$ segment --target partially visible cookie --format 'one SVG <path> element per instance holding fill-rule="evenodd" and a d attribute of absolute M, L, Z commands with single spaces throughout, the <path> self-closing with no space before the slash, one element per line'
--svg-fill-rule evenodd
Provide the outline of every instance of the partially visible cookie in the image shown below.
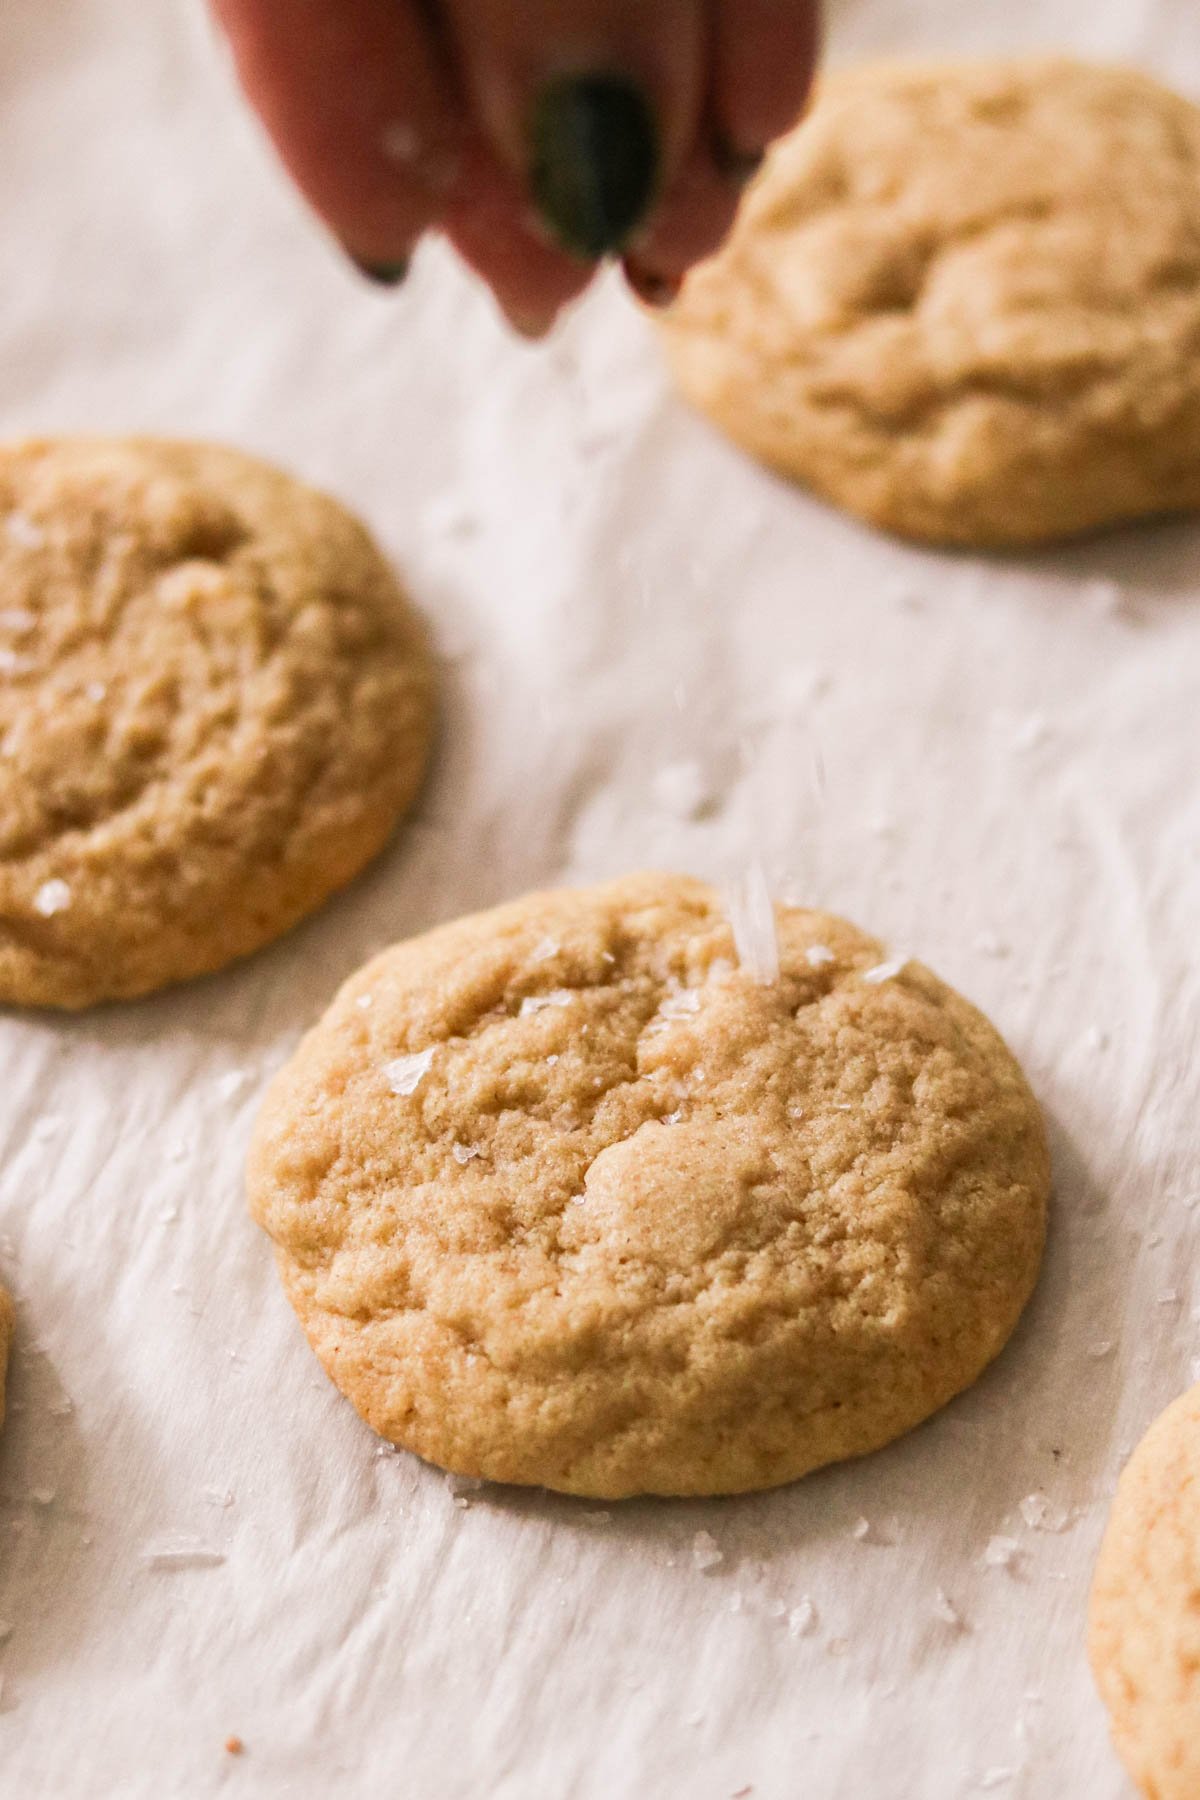
<path fill-rule="evenodd" d="M 74 1008 L 141 993 L 219 968 L 277 937 L 351 879 L 381 847 L 416 792 L 431 739 L 432 675 L 423 631 L 378 548 L 342 506 L 259 461 L 226 448 L 164 441 L 69 438 L 0 445 L 0 1001 Z"/>
<path fill-rule="evenodd" d="M 1139 1789 L 1153 1800 L 1195 1800 L 1200 1793 L 1200 1385 L 1174 1402 L 1149 1430 L 1122 1473 L 1096 1570 L 1090 1608 L 1089 1651 L 1094 1674 L 1109 1713 L 1115 1746 Z"/>
<path fill-rule="evenodd" d="M 663 328 L 682 391 L 746 448 L 855 514 L 906 537 L 967 546 L 1023 545 L 1200 504 L 1200 109 L 1138 72 L 1045 56 L 970 62 L 891 64 L 834 74 L 822 82 L 812 114 L 771 152 L 724 249 L 689 277 Z"/>
<path fill-rule="evenodd" d="M 0 1286 L 0 1425 L 3 1425 L 5 1415 L 7 1366 L 14 1321 L 14 1310 L 10 1295 L 4 1288 Z"/>
<path fill-rule="evenodd" d="M 764 985 L 740 966 L 720 898 L 701 882 L 648 874 L 589 890 L 539 893 L 389 949 L 349 981 L 269 1089 L 248 1166 L 251 1210 L 275 1241 L 284 1287 L 329 1375 L 379 1433 L 454 1472 L 590 1495 L 711 1494 L 768 1487 L 889 1442 L 971 1383 L 1006 1341 L 1033 1286 L 1042 1253 L 1049 1174 L 1040 1112 L 1011 1054 L 981 1015 L 917 963 L 888 964 L 879 943 L 834 917 L 784 906 L 776 910 L 780 976 Z"/>

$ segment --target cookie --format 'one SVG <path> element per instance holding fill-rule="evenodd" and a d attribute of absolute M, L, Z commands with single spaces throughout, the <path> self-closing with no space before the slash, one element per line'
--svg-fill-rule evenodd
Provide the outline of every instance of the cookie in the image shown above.
<path fill-rule="evenodd" d="M 1011 60 L 885 65 L 829 76 L 810 116 L 771 152 L 724 249 L 690 276 L 663 326 L 670 358 L 684 393 L 742 446 L 851 512 L 907 538 L 975 547 L 1023 545 L 1200 505 L 1200 110 L 1136 71 L 1036 56 Z"/>
<path fill-rule="evenodd" d="M 715 1494 L 768 1487 L 889 1442 L 971 1383 L 1007 1340 L 1036 1279 L 1044 1235 L 1049 1166 L 1039 1111 L 1011 1054 L 981 1015 L 916 963 L 888 964 L 878 943 L 835 917 L 778 907 L 779 978 L 762 982 L 740 965 L 720 897 L 696 880 L 645 874 L 591 890 L 539 893 L 390 948 L 351 979 L 268 1091 L 248 1165 L 251 1211 L 274 1240 L 284 1287 L 325 1370 L 378 1433 L 459 1474 L 595 1496 Z"/>
<path fill-rule="evenodd" d="M 78 438 L 0 445 L 0 1001 L 71 1008 L 137 995 L 219 968 L 276 938 L 350 880 L 380 849 L 418 789 L 431 736 L 432 676 L 424 633 L 376 546 L 342 507 L 263 463 L 227 448 L 163 441 Z"/>
<path fill-rule="evenodd" d="M 7 1366 L 14 1323 L 14 1310 L 10 1295 L 4 1288 L 0 1286 L 0 1427 L 5 1419 Z"/>
<path fill-rule="evenodd" d="M 1114 1745 L 1141 1792 L 1155 1800 L 1195 1800 L 1200 1793 L 1200 1385 L 1176 1401 L 1152 1426 L 1122 1473 L 1096 1570 L 1090 1606 L 1089 1652 L 1096 1681 L 1109 1712 Z"/>

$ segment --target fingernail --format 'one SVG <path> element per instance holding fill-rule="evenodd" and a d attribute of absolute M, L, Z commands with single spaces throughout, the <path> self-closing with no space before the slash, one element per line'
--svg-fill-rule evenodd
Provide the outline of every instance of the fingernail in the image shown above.
<path fill-rule="evenodd" d="M 712 149 L 713 159 L 720 175 L 739 188 L 747 186 L 761 168 L 765 155 L 764 150 L 744 151 L 735 146 L 722 134 L 717 134 L 713 141 Z"/>
<path fill-rule="evenodd" d="M 409 272 L 410 264 L 409 260 L 401 260 L 393 262 L 368 262 L 352 255 L 351 260 L 364 278 L 376 285 L 393 288 L 403 283 Z"/>
<path fill-rule="evenodd" d="M 627 257 L 623 261 L 623 270 L 627 283 L 638 298 L 644 303 L 654 308 L 664 308 L 670 305 L 678 295 L 682 284 L 680 280 L 662 275 L 640 267 L 635 261 Z"/>
<path fill-rule="evenodd" d="M 591 262 L 619 249 L 645 217 L 653 197 L 659 170 L 659 148 L 656 124 L 647 100 L 633 84 L 619 76 L 594 74 L 557 79 L 542 89 L 532 112 L 531 193 L 547 228 L 564 250 Z"/>
<path fill-rule="evenodd" d="M 554 323 L 553 317 L 548 318 L 540 316 L 524 315 L 506 308 L 502 308 L 503 315 L 510 328 L 524 340 L 533 343 L 542 341 L 549 333 Z"/>

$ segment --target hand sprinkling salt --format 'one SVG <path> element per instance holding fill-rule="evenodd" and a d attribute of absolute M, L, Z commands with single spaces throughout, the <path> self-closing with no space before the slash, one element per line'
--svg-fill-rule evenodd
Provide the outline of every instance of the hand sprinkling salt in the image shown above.
<path fill-rule="evenodd" d="M 729 895 L 728 910 L 738 956 L 742 968 L 760 985 L 769 985 L 779 980 L 780 964 L 775 914 L 764 869 L 760 861 L 756 860 L 751 863 L 742 877 L 733 884 Z"/>
<path fill-rule="evenodd" d="M 382 1072 L 393 1094 L 403 1097 L 413 1095 L 428 1071 L 434 1058 L 434 1048 L 399 1057 L 384 1065 Z"/>

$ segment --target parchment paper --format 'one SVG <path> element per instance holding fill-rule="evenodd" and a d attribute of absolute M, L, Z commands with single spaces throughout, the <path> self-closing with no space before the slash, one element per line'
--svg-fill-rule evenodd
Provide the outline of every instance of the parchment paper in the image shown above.
<path fill-rule="evenodd" d="M 416 1800 L 936 1799 L 988 1791 L 1043 1800 L 1113 1800 L 1124 1792 L 1081 1643 L 1089 1573 L 1118 1467 L 1145 1426 L 1195 1373 L 1200 1154 L 1197 1150 L 1200 525 L 1130 532 L 1065 552 L 996 561 L 918 553 L 877 537 L 768 477 L 669 396 L 651 331 L 614 285 L 600 289 L 543 350 L 513 342 L 479 289 L 435 245 L 397 297 L 368 291 L 340 265 L 273 166 L 194 7 L 113 0 L 7 0 L 0 14 L 0 427 L 155 431 L 218 436 L 278 458 L 357 505 L 399 560 L 446 653 L 444 742 L 418 819 L 370 875 L 305 929 L 232 973 L 150 1002 L 75 1019 L 0 1017 L 0 1271 L 20 1302 L 8 1428 L 0 1452 L 0 1791 L 6 1796 L 404 1796 Z M 726 878 L 758 854 L 785 895 L 836 908 L 925 959 L 990 1012 L 1026 1063 L 1051 1119 L 1058 1189 L 1044 1280 L 1012 1347 L 971 1393 L 891 1450 L 759 1499 L 599 1508 L 512 1490 L 469 1492 L 378 1443 L 322 1377 L 279 1291 L 266 1243 L 244 1215 L 240 1167 L 259 1090 L 344 975 L 381 943 L 542 883 L 597 878 L 647 864 Z M 1186 2 L 843 0 L 831 23 L 835 54 L 1059 42 L 1139 60 L 1200 93 L 1200 10 Z"/>

